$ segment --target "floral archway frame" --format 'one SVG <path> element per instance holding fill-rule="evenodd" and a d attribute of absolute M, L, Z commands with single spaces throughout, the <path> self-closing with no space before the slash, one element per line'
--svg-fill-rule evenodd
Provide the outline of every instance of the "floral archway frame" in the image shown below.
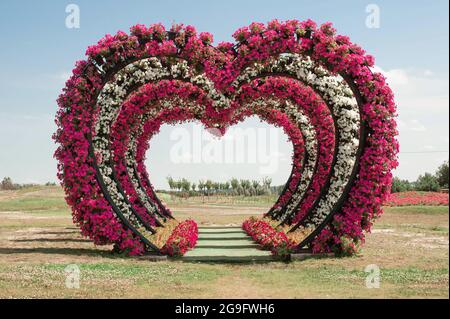
<path fill-rule="evenodd" d="M 158 246 L 151 240 L 174 216 L 157 197 L 150 181 L 144 162 L 150 140 L 164 123 L 177 123 L 194 120 L 201 121 L 205 127 L 217 129 L 224 133 L 227 127 L 253 115 L 283 128 L 294 146 L 292 172 L 280 197 L 264 217 L 289 229 L 288 233 L 300 230 L 307 232 L 303 239 L 295 244 L 294 250 L 311 249 L 315 252 L 354 252 L 357 246 L 364 241 L 364 232 L 370 231 L 372 221 L 382 213 L 382 205 L 390 190 L 393 169 L 397 166 L 396 111 L 393 95 L 381 73 L 372 73 L 373 59 L 345 36 L 338 35 L 329 22 L 318 27 L 312 20 L 279 22 L 275 20 L 266 24 L 254 23 L 237 31 L 234 35 L 237 44 L 225 43 L 213 47 L 210 33 L 197 33 L 192 26 L 175 25 L 168 31 L 160 24 L 149 26 L 137 25 L 131 28 L 131 35 L 119 31 L 115 36 L 108 35 L 87 50 L 87 60 L 78 62 L 58 102 L 59 108 L 56 119 L 58 129 L 53 138 L 59 145 L 55 155 L 58 160 L 58 175 L 65 189 L 67 202 L 72 208 L 74 222 L 79 225 L 83 234 L 98 244 L 114 243 L 117 249 L 135 255 L 151 251 L 170 254 L 170 245 Z M 183 244 L 188 249 L 195 244 L 196 223 L 180 223 L 172 235 L 181 234 Z"/>

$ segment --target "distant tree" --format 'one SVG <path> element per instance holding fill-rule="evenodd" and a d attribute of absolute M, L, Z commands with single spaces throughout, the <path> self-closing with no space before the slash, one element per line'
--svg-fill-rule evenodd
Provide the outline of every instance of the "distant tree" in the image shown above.
<path fill-rule="evenodd" d="M 249 196 L 252 195 L 252 186 L 251 181 L 247 180 L 240 180 L 240 190 L 239 195 Z"/>
<path fill-rule="evenodd" d="M 248 180 L 240 180 L 240 186 L 245 190 L 249 190 L 251 187 L 251 182 Z"/>
<path fill-rule="evenodd" d="M 230 182 L 226 181 L 228 182 L 226 182 L 222 184 L 222 188 L 224 192 L 228 193 L 230 188 Z"/>
<path fill-rule="evenodd" d="M 213 183 L 212 181 L 208 179 L 205 184 L 206 192 L 207 190 L 207 195 L 210 195 L 211 191 L 213 188 Z"/>
<path fill-rule="evenodd" d="M 237 195 L 238 193 L 238 189 L 240 185 L 239 180 L 235 178 L 232 178 L 230 181 L 231 189 L 232 187 L 233 194 Z"/>
<path fill-rule="evenodd" d="M 396 193 L 409 191 L 413 190 L 413 186 L 411 184 L 408 180 L 403 180 L 397 177 L 394 177 L 392 182 L 392 186 L 391 193 Z"/>
<path fill-rule="evenodd" d="M 236 190 L 236 195 L 245 195 L 246 191 L 243 187 L 239 184 Z"/>
<path fill-rule="evenodd" d="M 6 177 L 2 180 L 1 185 L 0 184 L 2 190 L 13 190 L 17 188 L 10 177 Z"/>
<path fill-rule="evenodd" d="M 270 194 L 271 190 L 272 179 L 267 177 L 265 177 L 262 182 L 265 192 L 268 192 L 266 193 Z"/>
<path fill-rule="evenodd" d="M 436 172 L 436 177 L 440 187 L 443 188 L 449 188 L 449 162 L 447 161 L 440 166 Z"/>
<path fill-rule="evenodd" d="M 221 184 L 217 182 L 213 182 L 212 185 L 212 187 L 215 193 L 218 193 L 219 192 L 221 188 Z"/>
<path fill-rule="evenodd" d="M 183 186 L 183 185 L 181 180 L 177 180 L 175 183 L 175 186 L 178 192 L 180 192 L 182 190 Z"/>
<path fill-rule="evenodd" d="M 174 179 L 170 176 L 168 176 L 167 179 L 167 181 L 169 185 L 170 190 L 174 190 L 175 188 L 175 183 Z"/>
<path fill-rule="evenodd" d="M 415 189 L 418 191 L 438 191 L 440 187 L 437 178 L 433 175 L 429 173 L 425 173 L 424 175 L 420 175 L 416 182 L 415 183 Z"/>
<path fill-rule="evenodd" d="M 187 193 L 191 188 L 191 183 L 185 178 L 183 178 L 180 182 L 180 189 Z"/>
<path fill-rule="evenodd" d="M 250 183 L 252 184 L 251 187 L 251 193 L 256 196 L 260 194 L 260 185 L 259 181 L 255 180 L 254 180 Z"/>
<path fill-rule="evenodd" d="M 193 192 L 196 192 L 197 186 L 195 183 L 192 183 L 191 188 Z"/>
<path fill-rule="evenodd" d="M 198 183 L 198 187 L 199 191 L 201 191 L 204 195 L 204 191 L 206 186 L 205 187 L 205 182 L 202 180 L 201 179 Z"/>

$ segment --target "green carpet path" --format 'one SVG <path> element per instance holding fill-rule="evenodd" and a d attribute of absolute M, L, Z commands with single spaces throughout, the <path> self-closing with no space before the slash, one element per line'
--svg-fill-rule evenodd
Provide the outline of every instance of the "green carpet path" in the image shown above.
<path fill-rule="evenodd" d="M 199 238 L 196 247 L 187 253 L 182 260 L 191 261 L 218 262 L 248 262 L 269 261 L 273 260 L 271 253 L 272 252 L 260 250 L 258 245 L 240 228 L 234 227 L 201 227 L 199 230 Z"/>

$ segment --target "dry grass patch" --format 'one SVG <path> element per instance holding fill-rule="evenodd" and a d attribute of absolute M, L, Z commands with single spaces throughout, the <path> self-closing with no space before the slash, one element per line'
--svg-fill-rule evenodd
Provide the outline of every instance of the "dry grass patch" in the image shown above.
<path fill-rule="evenodd" d="M 414 298 L 448 298 L 449 278 L 448 207 L 417 207 L 387 208 L 385 213 L 375 225 L 373 233 L 367 235 L 366 243 L 359 256 L 351 258 L 335 258 L 313 259 L 287 264 L 277 262 L 265 264 L 216 264 L 173 262 L 160 262 L 154 263 L 134 258 L 125 258 L 111 254 L 111 246 L 98 247 L 82 237 L 71 221 L 70 211 L 65 207 L 62 192 L 59 188 L 44 187 L 14 192 L 0 192 L 0 298 L 35 298 L 39 297 L 62 298 L 246 298 Z M 216 204 L 212 201 L 202 204 L 201 199 L 170 205 L 178 219 L 192 218 L 200 224 L 235 225 L 240 226 L 245 219 L 251 216 L 260 216 L 271 206 L 264 198 L 259 205 L 254 201 L 234 205 L 220 201 Z M 381 289 L 366 289 L 364 268 L 371 264 L 379 265 L 381 272 Z M 76 263 L 81 269 L 80 289 L 69 289 L 65 287 L 65 266 Z"/>

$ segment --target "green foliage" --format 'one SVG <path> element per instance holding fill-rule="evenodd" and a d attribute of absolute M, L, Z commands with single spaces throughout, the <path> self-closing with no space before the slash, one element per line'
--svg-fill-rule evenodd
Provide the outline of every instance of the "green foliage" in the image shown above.
<path fill-rule="evenodd" d="M 51 210 L 67 212 L 67 205 L 63 197 L 51 197 L 45 198 L 30 196 L 19 198 L 15 198 L 5 201 L 0 201 L 0 211 L 14 211 L 35 212 L 39 212 L 47 210 Z"/>
<path fill-rule="evenodd" d="M 5 177 L 2 181 L 0 185 L 0 189 L 3 190 L 15 190 L 20 188 L 20 185 L 14 184 L 11 178 L 9 177 Z"/>
<path fill-rule="evenodd" d="M 13 185 L 11 178 L 7 177 L 5 177 L 2 182 L 1 185 L 2 190 L 8 190 L 12 189 Z"/>
<path fill-rule="evenodd" d="M 401 180 L 400 178 L 396 177 L 393 180 L 392 184 L 392 188 L 391 192 L 394 193 L 405 192 L 414 190 L 413 189 L 413 185 L 407 180 Z"/>
<path fill-rule="evenodd" d="M 450 162 L 446 161 L 439 167 L 436 173 L 436 177 L 440 187 L 448 189 L 449 187 L 449 163 Z"/>
<path fill-rule="evenodd" d="M 279 193 L 283 186 L 275 187 L 271 186 L 272 180 L 269 178 L 264 178 L 261 182 L 256 180 L 244 180 L 246 179 L 239 180 L 235 178 L 225 182 L 217 182 L 210 180 L 201 180 L 196 183 L 193 183 L 184 178 L 177 180 L 173 179 L 170 175 L 167 179 L 171 192 L 184 197 L 189 196 L 203 195 L 204 196 L 218 195 L 237 196 L 252 196 L 271 195 L 275 190 L 275 193 Z"/>
<path fill-rule="evenodd" d="M 397 177 L 394 177 L 392 183 L 392 188 L 391 192 L 394 193 L 412 191 L 424 191 L 428 192 L 433 191 L 433 192 L 438 191 L 441 189 L 449 189 L 449 162 L 447 161 L 440 166 L 434 174 L 428 173 L 419 176 L 415 182 L 411 182 L 407 180 L 403 180 Z"/>
<path fill-rule="evenodd" d="M 425 173 L 424 175 L 420 175 L 416 182 L 415 183 L 415 190 L 420 191 L 432 191 L 434 192 L 439 190 L 440 188 L 438 180 L 435 176 L 429 173 Z"/>

